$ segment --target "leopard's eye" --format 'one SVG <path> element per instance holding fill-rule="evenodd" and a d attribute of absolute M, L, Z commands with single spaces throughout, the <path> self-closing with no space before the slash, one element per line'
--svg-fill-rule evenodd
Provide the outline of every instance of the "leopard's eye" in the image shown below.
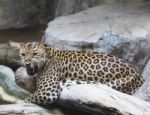
<path fill-rule="evenodd" d="M 25 56 L 25 53 L 21 53 L 21 56 Z"/>
<path fill-rule="evenodd" d="M 39 53 L 35 52 L 34 51 L 33 55 L 37 55 Z"/>

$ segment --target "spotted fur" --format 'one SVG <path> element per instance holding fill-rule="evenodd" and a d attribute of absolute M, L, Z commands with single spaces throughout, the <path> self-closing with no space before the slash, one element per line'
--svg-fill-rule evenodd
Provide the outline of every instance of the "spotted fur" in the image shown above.
<path fill-rule="evenodd" d="M 75 84 L 86 84 L 91 83 L 100 84 L 98 83 L 104 84 L 123 93 L 132 94 L 142 85 L 143 81 L 142 79 L 135 69 L 129 65 L 129 64 L 114 56 L 108 55 L 104 53 L 91 52 L 85 51 L 61 51 L 50 46 L 44 44 L 42 43 L 35 42 L 31 43 L 25 43 L 25 44 L 21 46 L 20 53 L 21 59 L 24 64 L 25 64 L 28 74 L 36 77 L 37 90 L 32 94 L 28 97 L 27 97 L 25 101 L 28 102 L 36 103 L 41 104 L 50 104 L 56 101 L 58 98 L 63 88 L 64 87 Z"/>

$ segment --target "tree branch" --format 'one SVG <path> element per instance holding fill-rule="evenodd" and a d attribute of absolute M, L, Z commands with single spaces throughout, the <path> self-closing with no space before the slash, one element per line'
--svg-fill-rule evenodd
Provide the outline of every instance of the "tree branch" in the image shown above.
<path fill-rule="evenodd" d="M 21 66 L 22 65 L 19 60 L 19 52 L 17 47 L 14 43 L 16 42 L 10 42 L 7 44 L 1 44 L 0 47 L 0 63 L 4 65 L 6 65 L 10 67 L 15 69 Z"/>
<path fill-rule="evenodd" d="M 49 110 L 48 112 L 48 110 L 41 107 L 37 105 L 33 104 L 29 103 L 31 104 L 23 103 L 21 104 L 14 104 L 4 105 L 0 105 L 0 114 L 3 115 L 7 115 L 18 114 L 22 115 L 23 114 L 29 114 L 44 115 L 51 115 L 50 112 Z"/>

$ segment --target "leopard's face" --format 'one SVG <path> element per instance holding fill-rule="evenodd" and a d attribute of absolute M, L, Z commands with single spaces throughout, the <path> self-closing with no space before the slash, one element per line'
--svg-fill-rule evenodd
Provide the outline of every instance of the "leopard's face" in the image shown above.
<path fill-rule="evenodd" d="M 30 75 L 35 75 L 39 70 L 43 69 L 43 68 L 45 65 L 47 61 L 47 55 L 46 50 L 44 44 L 36 42 L 31 42 L 33 43 L 26 43 L 21 45 L 20 51 L 20 55 L 22 63 L 23 63 L 27 70 L 27 73 Z"/>

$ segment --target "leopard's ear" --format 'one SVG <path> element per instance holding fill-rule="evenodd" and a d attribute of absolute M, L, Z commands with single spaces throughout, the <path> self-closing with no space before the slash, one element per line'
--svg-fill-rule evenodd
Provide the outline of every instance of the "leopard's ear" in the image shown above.
<path fill-rule="evenodd" d="M 50 46 L 48 44 L 44 43 L 43 42 L 44 46 Z"/>
<path fill-rule="evenodd" d="M 22 48 L 20 47 L 23 46 L 24 43 L 15 42 L 13 41 L 9 41 L 8 45 L 9 43 L 9 46 L 14 47 L 18 49 Z"/>
<path fill-rule="evenodd" d="M 42 41 L 38 41 L 38 43 L 44 46 L 48 46 L 48 44 L 46 44 L 46 43 Z"/>
<path fill-rule="evenodd" d="M 51 48 L 51 46 L 45 43 L 42 44 L 45 46 L 46 50 L 47 49 Z"/>

